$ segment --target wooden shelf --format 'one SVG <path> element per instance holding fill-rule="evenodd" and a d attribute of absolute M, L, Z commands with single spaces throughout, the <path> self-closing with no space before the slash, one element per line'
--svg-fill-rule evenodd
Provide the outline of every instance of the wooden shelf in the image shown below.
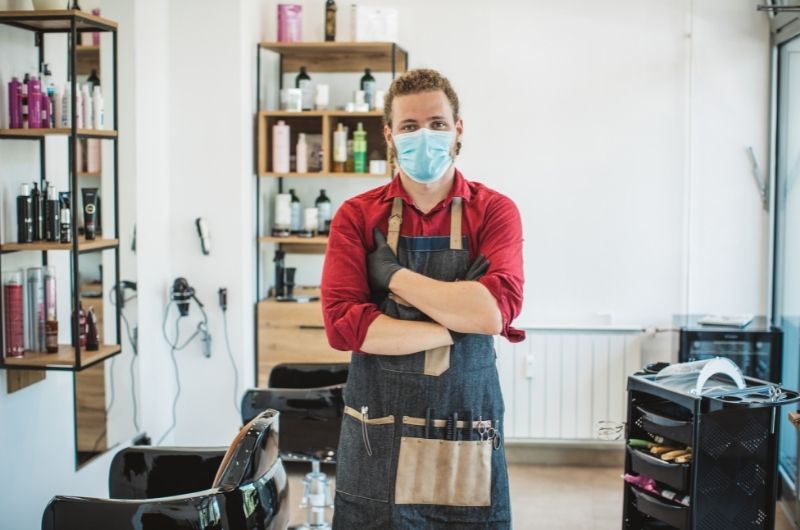
<path fill-rule="evenodd" d="M 99 172 L 86 172 L 78 171 L 77 173 L 78 177 L 100 177 L 102 176 L 102 172 L 98 171 Z"/>
<path fill-rule="evenodd" d="M 42 241 L 44 242 L 24 243 L 8 243 L 0 245 L 0 252 L 6 253 L 24 251 L 71 251 L 73 247 L 72 243 L 68 243 L 64 244 L 60 243 Z M 116 239 L 104 239 L 86 240 L 80 237 L 79 242 L 79 251 L 80 253 L 105 249 L 116 248 L 120 241 Z"/>
<path fill-rule="evenodd" d="M 121 352 L 121 345 L 100 345 L 99 350 L 93 351 L 81 350 L 81 368 L 76 367 L 76 350 L 70 345 L 59 345 L 59 353 L 27 352 L 21 357 L 5 357 L 4 363 L 7 367 L 20 368 L 46 369 L 50 368 L 57 369 L 81 369 L 106 359 Z"/>
<path fill-rule="evenodd" d="M 259 242 L 264 243 L 292 244 L 303 245 L 326 245 L 328 242 L 328 236 L 316 236 L 311 238 L 307 238 L 296 236 L 281 237 L 269 236 L 259 237 Z"/>
<path fill-rule="evenodd" d="M 0 129 L 0 138 L 23 139 L 37 139 L 49 136 L 69 136 L 73 131 L 69 128 L 41 128 L 39 129 Z M 116 130 L 78 129 L 76 134 L 80 138 L 95 138 L 106 139 L 117 138 L 118 134 Z"/>
<path fill-rule="evenodd" d="M 266 172 L 259 175 L 265 177 L 280 177 L 303 178 L 324 177 L 328 176 L 327 174 L 322 172 L 304 173 L 291 172 L 283 173 L 270 172 Z"/>
<path fill-rule="evenodd" d="M 392 72 L 393 68 L 397 72 L 405 72 L 407 68 L 407 54 L 404 49 L 392 42 L 262 42 L 260 45 L 262 49 L 268 50 L 282 55 L 283 71 L 290 72 L 299 71 L 300 66 L 306 66 L 309 72 L 363 72 L 365 67 L 369 67 L 372 72 Z"/>
<path fill-rule="evenodd" d="M 8 25 L 33 31 L 50 32 L 54 33 L 71 31 L 71 22 L 74 20 L 77 32 L 92 31 L 112 31 L 117 29 L 117 22 L 77 10 L 49 10 L 43 11 L 32 10 L 28 11 L 0 11 L 0 24 Z"/>

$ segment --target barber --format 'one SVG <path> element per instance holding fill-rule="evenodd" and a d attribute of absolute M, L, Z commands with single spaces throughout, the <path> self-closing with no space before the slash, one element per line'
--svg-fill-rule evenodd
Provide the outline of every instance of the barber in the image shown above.
<path fill-rule="evenodd" d="M 420 69 L 407 72 L 392 83 L 384 102 L 384 134 L 400 169 L 390 183 L 345 201 L 333 219 L 322 278 L 323 313 L 328 340 L 334 349 L 353 351 L 345 393 L 345 406 L 337 462 L 334 529 L 511 528 L 507 470 L 502 440 L 504 407 L 496 367 L 493 335 L 501 335 L 516 343 L 526 336 L 510 325 L 521 309 L 523 286 L 521 222 L 518 209 L 510 199 L 479 183 L 468 181 L 454 165 L 464 129 L 458 98 L 449 81 L 435 70 Z"/>

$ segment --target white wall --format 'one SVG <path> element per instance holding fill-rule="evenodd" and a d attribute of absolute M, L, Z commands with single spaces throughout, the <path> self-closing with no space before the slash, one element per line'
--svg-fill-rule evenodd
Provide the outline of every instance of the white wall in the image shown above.
<path fill-rule="evenodd" d="M 579 0 L 566 5 L 541 0 L 483 3 L 370 0 L 369 5 L 396 5 L 400 10 L 400 44 L 409 51 L 411 65 L 437 67 L 451 78 L 462 99 L 466 133 L 459 165 L 467 176 L 514 196 L 522 209 L 526 243 L 526 306 L 522 320 L 529 322 L 584 322 L 599 313 L 612 315 L 615 322 L 662 324 L 681 311 L 763 312 L 766 295 L 766 223 L 743 148 L 753 145 L 766 168 L 768 25 L 751 0 L 706 0 L 694 2 L 643 0 Z M 123 168 L 135 184 L 138 228 L 141 423 L 155 440 L 169 427 L 174 384 L 169 349 L 160 334 L 167 289 L 176 276 L 186 276 L 206 305 L 214 339 L 214 356 L 205 360 L 197 343 L 178 354 L 182 386 L 177 427 L 166 442 L 201 445 L 228 443 L 239 421 L 232 402 L 232 372 L 225 353 L 216 291 L 224 285 L 229 291 L 231 344 L 240 373 L 239 392 L 253 382 L 254 222 L 252 148 L 255 42 L 275 39 L 275 0 L 243 0 L 227 3 L 227 12 L 211 1 L 117 0 L 124 46 L 133 46 L 121 128 L 131 127 L 121 144 Z M 54 493 L 104 494 L 107 456 L 78 473 L 71 472 L 71 408 L 56 376 L 51 377 L 52 392 L 30 389 L 18 397 L 0 395 L 2 470 L 10 459 L 24 463 L 36 457 L 42 466 L 27 483 L 10 482 L 0 490 L 0 503 L 14 528 L 36 528 L 43 503 Z M 305 34 L 310 41 L 322 38 L 322 4 L 307 0 Z M 210 223 L 213 254 L 202 257 L 193 222 L 200 215 Z M 341 201 L 366 183 L 327 184 L 335 201 Z M 47 433 L 62 432 L 65 438 L 43 437 L 43 409 L 53 410 Z M 347 5 L 339 2 L 339 35 L 347 35 Z M 187 337 L 199 314 L 194 306 L 181 334 Z M 304 198 L 312 201 L 322 183 L 310 182 Z M 318 260 L 304 274 L 313 283 Z"/>

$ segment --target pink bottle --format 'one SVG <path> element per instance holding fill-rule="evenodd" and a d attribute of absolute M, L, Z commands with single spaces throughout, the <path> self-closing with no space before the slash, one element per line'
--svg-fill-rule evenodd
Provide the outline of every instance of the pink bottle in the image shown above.
<path fill-rule="evenodd" d="M 42 93 L 40 97 L 41 105 L 41 128 L 50 128 L 51 119 L 51 101 L 47 93 Z"/>
<path fill-rule="evenodd" d="M 100 44 L 100 33 L 98 32 L 93 32 L 92 35 L 92 45 L 95 46 L 99 46 Z M 100 17 L 102 11 L 98 8 L 96 8 L 92 10 L 92 15 L 99 17 Z"/>
<path fill-rule="evenodd" d="M 13 77 L 9 84 L 9 127 L 13 129 L 22 128 L 22 104 L 21 83 L 17 77 Z"/>
<path fill-rule="evenodd" d="M 297 42 L 302 41 L 302 6 L 295 4 L 278 4 L 278 42 Z"/>
<path fill-rule="evenodd" d="M 41 117 L 42 113 L 41 108 L 42 95 L 41 88 L 41 84 L 37 76 L 31 74 L 28 85 L 28 100 L 29 122 L 29 128 L 34 129 L 41 128 Z"/>
<path fill-rule="evenodd" d="M 15 271 L 4 274 L 3 284 L 4 296 L 3 318 L 5 327 L 5 357 L 11 357 L 22 356 L 24 353 L 24 335 L 23 290 L 22 271 Z"/>

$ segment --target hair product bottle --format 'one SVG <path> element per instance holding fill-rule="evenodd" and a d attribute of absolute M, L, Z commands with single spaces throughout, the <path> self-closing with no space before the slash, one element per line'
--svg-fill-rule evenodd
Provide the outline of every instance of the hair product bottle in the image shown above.
<path fill-rule="evenodd" d="M 20 128 L 22 127 L 22 103 L 21 99 L 22 95 L 21 83 L 17 77 L 12 77 L 11 81 L 8 84 L 8 88 L 9 92 L 8 96 L 9 108 L 9 127 L 13 129 Z"/>
<path fill-rule="evenodd" d="M 81 98 L 83 110 L 82 108 L 83 127 L 87 129 L 91 129 L 93 125 L 93 110 L 92 97 L 89 88 L 89 83 L 83 85 Z"/>
<path fill-rule="evenodd" d="M 26 73 L 21 84 L 20 91 L 21 119 L 22 128 L 29 128 L 29 121 L 28 117 L 29 113 L 28 100 L 28 95 L 30 76 L 28 73 Z"/>
<path fill-rule="evenodd" d="M 302 99 L 301 106 L 302 110 L 310 110 L 313 108 L 314 100 L 314 94 L 313 85 L 310 77 L 307 73 L 305 66 L 301 66 L 298 74 L 295 79 L 295 88 L 302 90 Z"/>
<path fill-rule="evenodd" d="M 33 233 L 33 241 L 41 241 L 44 237 L 44 208 L 43 195 L 38 187 L 38 183 L 34 182 L 33 185 L 33 189 L 31 193 L 32 209 Z"/>
<path fill-rule="evenodd" d="M 299 133 L 296 148 L 296 172 L 301 173 L 308 173 L 308 148 L 306 140 L 306 133 Z"/>
<path fill-rule="evenodd" d="M 30 194 L 30 190 L 28 184 L 22 184 L 20 188 L 20 193 L 17 199 L 17 213 L 18 235 L 18 243 L 30 243 L 33 241 L 34 227 L 32 209 L 32 200 Z"/>
<path fill-rule="evenodd" d="M 291 222 L 292 218 L 291 213 L 291 205 L 292 195 L 283 193 L 276 196 L 275 205 L 275 217 L 272 231 L 272 235 L 276 237 L 288 237 L 291 233 Z"/>
<path fill-rule="evenodd" d="M 55 268 L 52 266 L 47 266 L 43 268 L 44 270 L 44 288 L 45 310 L 45 348 L 48 353 L 58 353 L 58 332 L 57 309 L 57 302 Z"/>
<path fill-rule="evenodd" d="M 291 197 L 291 230 L 292 234 L 299 234 L 302 230 L 303 226 L 302 209 L 302 205 L 299 199 L 296 195 L 294 188 L 289 190 Z"/>
<path fill-rule="evenodd" d="M 72 242 L 71 215 L 68 203 L 62 202 L 60 209 L 60 243 L 67 244 Z"/>
<path fill-rule="evenodd" d="M 365 68 L 365 72 L 360 81 L 360 89 L 365 93 L 365 102 L 371 110 L 375 108 L 375 101 L 376 81 L 374 77 L 372 76 L 370 68 Z"/>
<path fill-rule="evenodd" d="M 60 214 L 60 207 L 56 190 L 54 186 L 48 184 L 47 193 L 47 199 L 45 203 L 45 234 L 47 241 L 55 242 L 60 240 L 60 222 L 59 218 Z"/>
<path fill-rule="evenodd" d="M 290 126 L 286 124 L 283 120 L 279 120 L 273 127 L 273 155 L 272 170 L 276 173 L 288 173 L 290 170 Z"/>
<path fill-rule="evenodd" d="M 337 8 L 334 0 L 327 0 L 325 8 L 325 41 L 335 41 L 336 31 L 336 14 Z"/>
<path fill-rule="evenodd" d="M 94 85 L 92 98 L 93 106 L 93 128 L 100 130 L 104 129 L 104 102 L 99 84 Z"/>
<path fill-rule="evenodd" d="M 332 217 L 332 204 L 329 198 L 327 197 L 325 189 L 321 189 L 320 194 L 316 200 L 315 205 L 318 210 L 318 226 L 317 230 L 319 234 L 328 234 Z"/>
<path fill-rule="evenodd" d="M 344 172 L 347 159 L 347 132 L 342 123 L 338 123 L 337 128 L 333 134 L 333 172 Z"/>
<path fill-rule="evenodd" d="M 30 347 L 33 351 L 40 352 L 45 352 L 45 289 L 42 269 L 37 267 L 27 269 L 27 283 L 28 299 L 27 303 L 29 328 L 28 338 Z"/>
<path fill-rule="evenodd" d="M 61 121 L 59 127 L 66 128 L 71 127 L 72 114 L 72 107 L 71 86 L 68 82 L 64 87 L 63 94 L 61 101 L 62 101 Z"/>
<path fill-rule="evenodd" d="M 16 357 L 24 354 L 23 275 L 21 270 L 3 273 L 3 304 L 5 351 L 5 357 Z"/>
<path fill-rule="evenodd" d="M 41 104 L 42 99 L 41 84 L 38 78 L 35 74 L 29 76 L 28 89 L 28 118 L 29 128 L 33 129 L 42 127 L 41 119 L 42 115 Z"/>
<path fill-rule="evenodd" d="M 363 123 L 358 122 L 356 131 L 354 131 L 353 150 L 354 169 L 352 170 L 356 173 L 365 173 L 367 170 L 367 149 L 366 132 L 363 128 Z"/>

